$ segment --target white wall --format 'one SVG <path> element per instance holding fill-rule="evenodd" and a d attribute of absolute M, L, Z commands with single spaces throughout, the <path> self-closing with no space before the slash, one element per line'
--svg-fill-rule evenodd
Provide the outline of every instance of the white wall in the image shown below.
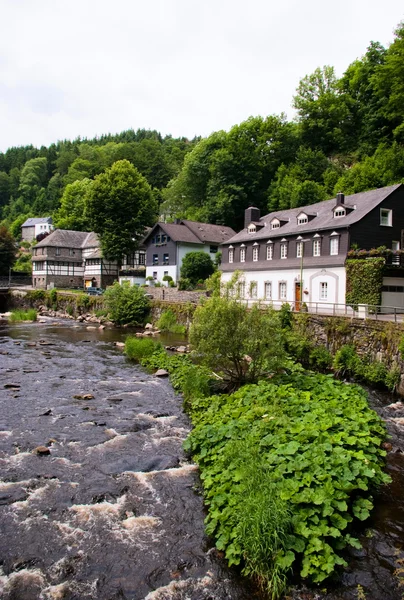
<path fill-rule="evenodd" d="M 122 277 L 119 277 L 119 283 L 121 284 L 124 282 L 129 282 L 131 287 L 132 286 L 140 286 L 144 284 L 145 284 L 145 277 L 124 276 L 120 276 Z"/>
<path fill-rule="evenodd" d="M 345 267 L 335 267 L 326 269 L 310 268 L 303 270 L 303 288 L 302 301 L 307 303 L 309 307 L 311 303 L 320 303 L 317 308 L 320 309 L 322 305 L 326 305 L 332 303 L 345 304 L 346 282 Z M 271 282 L 272 286 L 272 300 L 275 305 L 287 302 L 292 304 L 296 301 L 295 290 L 295 284 L 300 281 L 300 269 L 284 269 L 282 270 L 254 271 L 243 271 L 243 277 L 245 282 L 246 298 L 249 299 L 250 282 L 254 281 L 257 282 L 257 300 L 264 300 L 265 296 L 265 282 Z M 286 282 L 287 296 L 285 300 L 281 300 L 279 294 L 280 282 Z M 327 299 L 320 299 L 320 283 L 327 283 Z M 232 273 L 226 272 L 222 274 L 222 281 L 227 282 L 231 279 Z"/>
<path fill-rule="evenodd" d="M 404 308 L 404 293 L 400 291 L 399 292 L 387 291 L 382 291 L 382 298 L 381 302 L 384 307 L 393 307 Z M 404 287 L 404 278 L 394 277 L 383 277 L 383 286 Z M 385 308 L 382 312 L 386 313 L 391 312 L 389 308 Z"/>
<path fill-rule="evenodd" d="M 155 266 L 147 266 L 146 269 L 146 275 L 145 273 L 146 278 L 150 276 L 153 277 L 153 273 L 157 271 L 157 277 L 156 281 L 163 283 L 163 278 L 165 273 L 172 277 L 175 283 L 178 281 L 177 274 L 177 269 L 176 265 L 157 265 Z"/>
<path fill-rule="evenodd" d="M 41 233 L 50 232 L 54 229 L 52 224 L 48 223 L 43 223 L 39 224 L 35 224 L 35 237 Z"/>

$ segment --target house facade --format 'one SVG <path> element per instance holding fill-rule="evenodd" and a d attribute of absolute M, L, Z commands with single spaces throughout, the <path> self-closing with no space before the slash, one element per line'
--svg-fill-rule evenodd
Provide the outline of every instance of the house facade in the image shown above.
<path fill-rule="evenodd" d="M 229 227 L 209 224 L 186 220 L 178 220 L 174 223 L 157 223 L 148 233 L 143 241 L 146 253 L 146 277 L 152 277 L 154 281 L 162 282 L 164 276 L 171 276 L 174 282 L 178 282 L 183 259 L 190 252 L 201 251 L 209 254 L 213 260 L 221 243 L 225 242 L 235 235 L 235 231 Z"/>
<path fill-rule="evenodd" d="M 84 232 L 65 230 L 55 230 L 43 240 L 34 246 L 32 259 L 33 267 L 33 286 L 37 288 L 59 287 L 63 288 L 84 287 L 106 287 L 118 279 L 118 265 L 116 261 L 110 261 L 103 258 L 98 237 L 94 232 Z"/>
<path fill-rule="evenodd" d="M 268 301 L 275 305 L 288 303 L 299 309 L 303 301 L 309 305 L 345 304 L 346 294 L 346 274 L 345 263 L 349 249 L 354 245 L 364 250 L 384 246 L 395 251 L 402 249 L 404 241 L 404 186 L 400 184 L 348 196 L 339 193 L 336 198 L 311 205 L 282 211 L 277 211 L 261 217 L 258 208 L 251 207 L 245 211 L 245 228 L 222 245 L 222 280 L 228 282 L 236 270 L 243 272 L 239 286 L 240 295 L 246 299 Z M 394 276 L 395 286 L 404 285 L 403 275 L 398 270 Z M 404 292 L 398 306 L 404 305 Z M 389 298 L 385 296 L 383 302 L 388 302 Z"/>
<path fill-rule="evenodd" d="M 33 240 L 40 234 L 45 233 L 50 233 L 53 229 L 53 222 L 51 217 L 45 217 L 43 218 L 29 218 L 22 224 L 21 229 L 22 240 L 31 242 Z"/>

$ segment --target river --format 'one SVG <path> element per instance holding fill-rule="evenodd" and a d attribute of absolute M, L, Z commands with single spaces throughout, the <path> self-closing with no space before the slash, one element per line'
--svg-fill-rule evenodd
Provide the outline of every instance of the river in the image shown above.
<path fill-rule="evenodd" d="M 227 569 L 221 557 L 204 536 L 203 523 L 205 516 L 196 466 L 183 454 L 182 443 L 190 429 L 189 421 L 182 411 L 180 398 L 174 394 L 168 381 L 146 374 L 141 368 L 129 363 L 113 343 L 125 339 L 127 330 L 89 328 L 85 325 L 73 326 L 71 322 L 57 324 L 50 321 L 46 324 L 24 324 L 3 326 L 0 331 L 0 597 L 5 600 L 244 600 L 260 597 L 251 584 L 240 579 L 235 571 Z M 404 589 L 398 585 L 404 580 L 404 555 L 401 549 L 404 541 L 402 426 L 404 414 L 401 403 L 388 407 L 397 400 L 387 395 L 371 393 L 371 402 L 386 419 L 393 436 L 387 466 L 394 482 L 380 493 L 371 521 L 365 525 L 361 538 L 365 548 L 349 554 L 349 566 L 338 580 L 319 589 L 294 588 L 289 596 L 296 600 L 402 600 Z"/>

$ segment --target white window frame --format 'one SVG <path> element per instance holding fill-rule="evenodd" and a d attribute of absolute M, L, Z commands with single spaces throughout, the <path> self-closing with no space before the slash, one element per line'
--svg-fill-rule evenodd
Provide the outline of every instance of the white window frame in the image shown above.
<path fill-rule="evenodd" d="M 272 300 L 272 282 L 267 281 L 265 282 L 264 283 L 264 292 L 265 300 Z"/>
<path fill-rule="evenodd" d="M 278 219 L 274 219 L 271 223 L 271 229 L 276 229 L 280 228 L 280 221 Z"/>
<path fill-rule="evenodd" d="M 240 298 L 245 298 L 245 283 L 246 282 L 242 281 L 238 283 L 238 294 Z"/>
<path fill-rule="evenodd" d="M 256 232 L 256 228 L 255 224 L 250 224 L 248 227 L 248 233 L 254 233 Z"/>
<path fill-rule="evenodd" d="M 240 248 L 240 262 L 245 262 L 246 258 L 246 249 L 244 246 Z"/>
<path fill-rule="evenodd" d="M 257 262 L 259 257 L 259 246 L 257 245 L 258 246 L 253 246 L 253 262 Z"/>
<path fill-rule="evenodd" d="M 280 244 L 280 258 L 283 259 L 287 259 L 288 251 L 288 243 L 286 242 Z"/>
<path fill-rule="evenodd" d="M 346 216 L 346 212 L 345 208 L 341 207 L 338 207 L 334 209 L 334 218 L 340 218 Z"/>
<path fill-rule="evenodd" d="M 287 282 L 283 281 L 281 282 L 279 282 L 279 300 L 287 300 Z"/>
<path fill-rule="evenodd" d="M 234 261 L 234 248 L 229 248 L 228 258 L 228 262 L 231 263 L 235 262 Z"/>
<path fill-rule="evenodd" d="M 250 290 L 249 288 L 250 298 L 253 299 L 257 299 L 258 297 L 258 282 L 256 281 L 251 281 L 250 284 Z"/>
<path fill-rule="evenodd" d="M 303 254 L 303 242 L 301 241 L 297 241 L 296 246 L 296 257 L 298 258 L 302 258 Z"/>
<path fill-rule="evenodd" d="M 328 282 L 320 282 L 320 300 L 327 300 L 328 298 Z"/>
<path fill-rule="evenodd" d="M 392 212 L 394 212 L 390 209 L 382 208 L 380 210 L 380 225 L 383 226 L 387 226 L 391 227 L 392 225 Z"/>
<path fill-rule="evenodd" d="M 321 256 L 321 240 L 319 239 L 314 239 L 313 242 L 313 255 L 314 257 L 318 257 Z"/>
<path fill-rule="evenodd" d="M 266 260 L 272 260 L 273 258 L 273 244 L 268 244 L 266 248 Z"/>
<path fill-rule="evenodd" d="M 297 218 L 297 224 L 300 225 L 307 224 L 308 222 L 308 217 L 306 214 L 302 213 Z"/>
<path fill-rule="evenodd" d="M 339 254 L 339 237 L 337 236 L 335 236 L 330 238 L 330 255 L 332 255 L 334 256 Z"/>

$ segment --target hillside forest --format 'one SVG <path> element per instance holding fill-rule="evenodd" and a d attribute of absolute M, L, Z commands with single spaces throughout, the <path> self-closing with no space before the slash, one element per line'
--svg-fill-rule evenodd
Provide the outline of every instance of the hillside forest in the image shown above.
<path fill-rule="evenodd" d="M 396 28 L 392 43 L 386 48 L 377 42 L 371 42 L 363 56 L 353 62 L 339 79 L 332 66 L 320 67 L 300 80 L 293 101 L 297 118 L 288 121 L 285 115 L 253 116 L 227 131 L 218 131 L 203 139 L 162 137 L 157 131 L 131 130 L 90 139 L 63 140 L 46 147 L 14 147 L 0 154 L 0 224 L 7 227 L 16 238 L 20 236 L 21 225 L 28 217 L 52 216 L 56 227 L 89 231 L 95 227 L 90 216 L 97 210 L 86 211 L 86 198 L 91 197 L 93 183 L 117 161 L 128 160 L 148 182 L 154 199 L 155 216 L 169 220 L 178 217 L 228 225 L 238 230 L 243 227 L 244 209 L 253 204 L 265 214 L 271 211 L 310 204 L 329 198 L 339 191 L 349 194 L 404 181 L 404 23 Z"/>

